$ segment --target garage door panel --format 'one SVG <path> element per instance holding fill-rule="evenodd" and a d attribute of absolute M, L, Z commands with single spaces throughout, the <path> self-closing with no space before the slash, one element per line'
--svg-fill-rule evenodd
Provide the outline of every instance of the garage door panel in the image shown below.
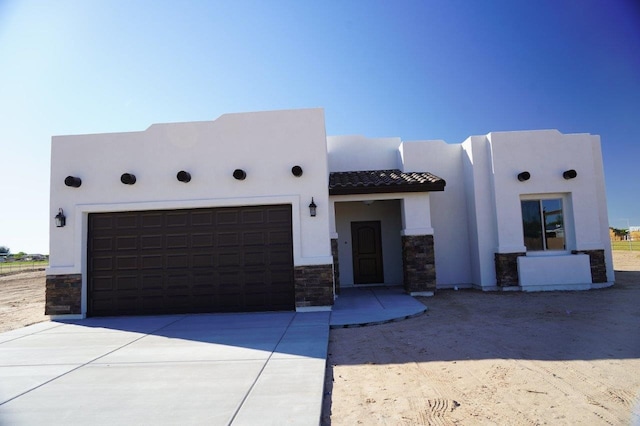
<path fill-rule="evenodd" d="M 174 211 L 166 213 L 166 226 L 169 228 L 183 228 L 187 226 L 189 218 L 189 213 L 185 211 Z"/>
<path fill-rule="evenodd" d="M 290 212 L 285 209 L 277 208 L 268 208 L 267 211 L 268 222 L 272 224 L 285 224 L 290 222 Z"/>
<path fill-rule="evenodd" d="M 171 234 L 166 236 L 166 245 L 168 249 L 185 249 L 189 247 L 189 236 L 185 232 L 181 234 Z"/>
<path fill-rule="evenodd" d="M 266 253 L 262 251 L 257 252 L 248 252 L 244 254 L 244 267 L 259 267 L 264 268 L 266 264 Z"/>
<path fill-rule="evenodd" d="M 95 256 L 91 261 L 91 266 L 94 272 L 105 271 L 113 271 L 113 257 L 105 257 L 101 256 L 99 257 Z"/>
<path fill-rule="evenodd" d="M 113 279 L 112 275 L 104 276 L 96 275 L 93 279 L 94 283 L 93 287 L 95 292 L 106 291 L 111 291 L 114 289 L 113 284 Z"/>
<path fill-rule="evenodd" d="M 119 270 L 138 270 L 138 256 L 116 256 L 116 268 Z"/>
<path fill-rule="evenodd" d="M 214 238 L 213 233 L 209 232 L 205 233 L 191 233 L 191 248 L 210 248 L 214 246 Z"/>
<path fill-rule="evenodd" d="M 266 242 L 266 239 L 263 231 L 251 231 L 249 232 L 242 232 L 242 242 L 244 246 L 264 246 Z"/>
<path fill-rule="evenodd" d="M 88 315 L 114 315 L 281 310 L 292 310 L 294 305 L 293 266 L 291 220 L 291 205 L 162 211 L 103 213 L 89 215 L 88 265 Z"/>
<path fill-rule="evenodd" d="M 219 210 L 215 212 L 215 223 L 216 227 L 223 227 L 231 225 L 238 225 L 240 222 L 239 209 L 228 208 L 224 210 Z"/>
<path fill-rule="evenodd" d="M 164 245 L 163 236 L 156 234 L 151 235 L 144 235 L 140 236 L 140 241 L 141 249 L 143 250 L 158 249 L 162 249 Z"/>
<path fill-rule="evenodd" d="M 288 268 L 292 255 L 291 251 L 287 249 L 281 250 L 274 249 L 269 252 L 269 262 L 272 267 L 279 266 L 284 266 Z"/>
<path fill-rule="evenodd" d="M 204 254 L 194 254 L 191 256 L 191 260 L 193 268 L 213 268 L 215 264 L 214 262 L 215 260 L 213 254 L 206 253 Z"/>
<path fill-rule="evenodd" d="M 264 210 L 248 210 L 242 212 L 241 215 L 242 224 L 246 226 L 251 226 L 249 225 L 255 224 L 262 225 L 265 221 L 264 214 Z"/>
<path fill-rule="evenodd" d="M 115 218 L 116 225 L 115 223 L 115 228 L 119 230 L 132 229 L 136 229 L 138 226 L 137 215 L 132 213 L 122 214 Z"/>
<path fill-rule="evenodd" d="M 117 277 L 116 284 L 116 289 L 118 292 L 127 291 L 133 290 L 134 292 L 138 292 L 138 275 L 121 275 Z"/>
<path fill-rule="evenodd" d="M 136 236 L 120 236 L 116 238 L 116 249 L 120 251 L 125 250 L 137 250 L 137 240 L 138 240 Z"/>
<path fill-rule="evenodd" d="M 154 254 L 150 255 L 140 255 L 141 265 L 141 269 L 162 269 L 164 264 L 164 256 L 160 254 Z"/>
<path fill-rule="evenodd" d="M 186 269 L 189 265 L 189 261 L 188 254 L 168 254 L 166 257 L 166 261 L 167 269 Z"/>
<path fill-rule="evenodd" d="M 141 221 L 141 226 L 144 230 L 156 228 L 162 228 L 164 224 L 164 217 L 162 213 L 151 212 L 149 213 L 140 213 Z M 156 230 L 151 232 L 157 232 Z"/>
<path fill-rule="evenodd" d="M 113 251 L 113 238 L 109 236 L 104 237 L 96 237 L 91 243 L 91 249 L 96 253 L 100 251 Z"/>
<path fill-rule="evenodd" d="M 192 226 L 197 227 L 199 226 L 208 227 L 212 226 L 214 223 L 214 216 L 212 211 L 196 211 L 191 214 L 191 222 Z"/>
<path fill-rule="evenodd" d="M 230 247 L 238 247 L 240 244 L 240 237 L 237 232 L 221 232 L 217 234 L 217 245 L 219 248 Z"/>
<path fill-rule="evenodd" d="M 164 275 L 157 273 L 155 274 L 151 273 L 146 274 L 142 274 L 140 278 L 140 289 L 147 292 L 153 290 L 162 290 L 164 283 Z"/>
<path fill-rule="evenodd" d="M 218 268 L 233 268 L 235 269 L 241 267 L 241 258 L 240 253 L 222 253 L 218 255 Z"/>

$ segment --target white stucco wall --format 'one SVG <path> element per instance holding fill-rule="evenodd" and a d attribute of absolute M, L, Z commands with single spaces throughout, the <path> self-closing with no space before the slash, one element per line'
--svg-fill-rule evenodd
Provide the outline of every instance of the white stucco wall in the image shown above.
<path fill-rule="evenodd" d="M 293 204 L 294 265 L 332 264 L 329 235 L 329 207 L 327 187 L 328 170 L 324 114 L 322 109 L 301 110 L 230 114 L 224 115 L 214 121 L 152 125 L 147 130 L 139 132 L 54 137 L 52 141 L 51 166 L 50 231 L 50 273 L 82 273 L 86 247 L 86 224 L 88 213 L 92 212 L 280 204 Z M 61 207 L 67 216 L 67 227 L 56 229 L 53 218 Z M 81 188 L 66 187 L 63 180 L 69 175 L 82 178 Z M 120 183 L 121 173 L 133 173 L 138 180 L 133 186 Z M 191 173 L 192 181 L 186 184 L 176 180 L 176 173 L 181 170 Z M 232 173 L 237 168 L 245 170 L 248 176 L 242 182 L 233 178 Z M 317 217 L 310 217 L 308 206 L 313 196 L 318 208 Z M 290 170 L 295 164 L 302 167 L 303 175 L 297 179 Z"/>
<path fill-rule="evenodd" d="M 478 238 L 477 252 L 472 248 L 472 265 L 478 258 L 479 272 L 474 268 L 474 281 L 479 273 L 480 285 L 486 289 L 495 285 L 494 253 L 526 252 L 522 228 L 521 199 L 528 198 L 532 199 L 554 197 L 563 199 L 564 218 L 566 238 L 566 250 L 558 252 L 528 252 L 527 255 L 544 255 L 551 256 L 570 255 L 571 250 L 605 250 L 608 280 L 613 281 L 613 275 L 608 235 L 608 224 L 599 141 L 599 137 L 587 134 L 563 134 L 555 130 L 504 132 L 491 133 L 485 137 L 470 137 L 463 145 L 465 156 L 465 177 L 470 216 L 475 215 L 470 233 Z M 561 173 L 570 169 L 577 170 L 577 178 L 565 180 Z M 550 257 L 545 261 L 549 268 L 554 268 L 555 263 L 566 263 L 564 259 Z M 526 170 L 532 175 L 528 181 L 518 182 L 517 174 Z"/>
<path fill-rule="evenodd" d="M 436 283 L 439 288 L 469 285 L 472 281 L 471 273 L 470 250 L 471 245 L 467 220 L 467 210 L 465 196 L 465 183 L 462 162 L 462 148 L 460 144 L 448 144 L 441 140 L 432 140 L 428 141 L 412 141 L 403 143 L 400 150 L 403 161 L 403 171 L 407 172 L 426 171 L 432 173 L 446 181 L 445 191 L 428 192 L 430 211 L 430 219 L 434 242 L 436 273 Z"/>
<path fill-rule="evenodd" d="M 399 156 L 399 148 L 401 144 L 400 138 L 368 138 L 358 135 L 352 135 L 348 136 L 331 136 L 327 137 L 328 167 L 331 172 L 396 169 L 401 168 L 401 162 Z"/>
<path fill-rule="evenodd" d="M 464 171 L 465 193 L 468 215 L 467 219 L 471 244 L 469 249 L 472 268 L 472 283 L 478 286 L 487 286 L 494 285 L 496 281 L 494 255 L 497 245 L 497 226 L 495 201 L 492 177 L 491 152 L 485 136 L 471 136 L 462 145 L 463 151 L 462 162 Z"/>

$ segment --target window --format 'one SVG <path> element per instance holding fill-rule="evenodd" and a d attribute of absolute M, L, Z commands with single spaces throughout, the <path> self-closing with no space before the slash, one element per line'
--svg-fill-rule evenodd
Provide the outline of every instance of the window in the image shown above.
<path fill-rule="evenodd" d="M 557 198 L 553 199 L 540 199 L 522 200 L 521 203 L 523 224 L 524 242 L 528 251 L 559 250 L 565 250 L 565 237 L 563 207 L 562 199 Z"/>

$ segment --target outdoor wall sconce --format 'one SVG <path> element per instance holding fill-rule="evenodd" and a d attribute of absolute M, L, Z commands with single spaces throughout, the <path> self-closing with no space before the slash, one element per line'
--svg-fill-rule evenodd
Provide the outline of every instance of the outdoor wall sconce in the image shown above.
<path fill-rule="evenodd" d="M 526 171 L 519 173 L 517 176 L 518 181 L 523 182 L 529 180 L 531 176 L 529 172 L 527 171 Z"/>
<path fill-rule="evenodd" d="M 80 178 L 78 177 L 71 176 L 67 176 L 64 181 L 65 185 L 71 187 L 77 188 L 80 187 L 82 182 Z"/>
<path fill-rule="evenodd" d="M 576 170 L 572 169 L 571 169 L 564 172 L 563 173 L 563 178 L 569 180 L 567 179 L 572 179 L 576 177 L 577 175 L 577 174 Z"/>
<path fill-rule="evenodd" d="M 246 177 L 246 173 L 244 170 L 240 169 L 236 169 L 233 173 L 233 177 L 238 180 L 244 180 Z"/>
<path fill-rule="evenodd" d="M 313 197 L 312 196 L 312 200 L 308 207 L 309 207 L 311 217 L 316 217 L 317 210 L 317 206 L 314 201 Z"/>
<path fill-rule="evenodd" d="M 185 171 L 179 171 L 177 174 L 177 180 L 181 182 L 186 183 L 190 182 L 191 178 L 191 174 Z"/>
<path fill-rule="evenodd" d="M 136 179 L 135 175 L 129 173 L 125 173 L 121 175 L 121 179 L 120 179 L 123 184 L 132 185 L 136 183 Z"/>
<path fill-rule="evenodd" d="M 57 227 L 64 227 L 66 224 L 66 218 L 64 214 L 62 209 L 60 208 L 58 213 L 55 217 L 56 228 Z"/>
<path fill-rule="evenodd" d="M 291 171 L 294 176 L 296 177 L 300 177 L 303 173 L 303 171 L 301 167 L 297 165 L 293 167 L 292 167 Z"/>

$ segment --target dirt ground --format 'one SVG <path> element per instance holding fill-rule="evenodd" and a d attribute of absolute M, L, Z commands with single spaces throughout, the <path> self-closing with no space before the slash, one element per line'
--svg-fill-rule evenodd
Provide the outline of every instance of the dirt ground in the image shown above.
<path fill-rule="evenodd" d="M 397 425 L 507 424 L 511 425 L 574 424 L 597 425 L 640 424 L 640 252 L 615 251 L 616 286 L 608 289 L 579 292 L 526 293 L 486 293 L 471 290 L 439 291 L 435 297 L 420 299 L 429 308 L 426 314 L 408 320 L 370 327 L 331 330 L 322 421 L 324 425 L 384 424 Z M 44 314 L 44 270 L 0 277 L 0 332 L 47 320 Z"/>
<path fill-rule="evenodd" d="M 41 271 L 27 272 L 5 275 L 0 275 L 0 332 L 11 330 L 47 320 L 49 318 L 44 315 L 45 293 L 45 273 L 42 269 Z"/>
<path fill-rule="evenodd" d="M 331 330 L 322 423 L 326 425 L 382 424 L 391 425 L 506 425 L 580 424 L 589 425 L 640 424 L 640 252 L 614 252 L 615 286 L 608 289 L 578 292 L 524 293 L 485 293 L 478 291 L 439 291 L 434 298 L 420 298 L 429 309 L 424 315 L 404 321 L 369 327 Z"/>

